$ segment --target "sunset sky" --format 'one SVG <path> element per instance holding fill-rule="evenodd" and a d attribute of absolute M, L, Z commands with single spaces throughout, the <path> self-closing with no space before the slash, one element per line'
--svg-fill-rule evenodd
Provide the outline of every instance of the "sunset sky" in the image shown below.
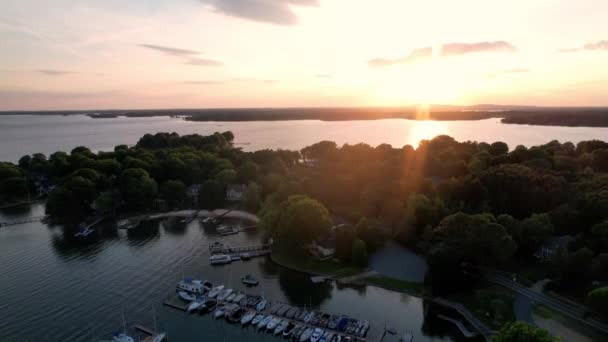
<path fill-rule="evenodd" d="M 0 13 L 0 110 L 27 109 L 186 108 L 225 107 L 391 106 L 436 103 L 465 105 L 482 103 L 557 106 L 608 106 L 608 0 L 424 0 L 3 0 Z"/>

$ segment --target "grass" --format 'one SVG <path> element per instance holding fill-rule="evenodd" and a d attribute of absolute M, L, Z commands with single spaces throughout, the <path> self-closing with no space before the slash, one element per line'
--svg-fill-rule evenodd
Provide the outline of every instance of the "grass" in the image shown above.
<path fill-rule="evenodd" d="M 422 283 L 411 282 L 399 279 L 389 277 L 381 276 L 372 276 L 363 279 L 366 283 L 374 285 L 391 290 L 408 293 L 412 293 L 418 295 L 424 295 L 424 284 Z"/>
<path fill-rule="evenodd" d="M 545 319 L 561 320 L 565 320 L 566 318 L 560 313 L 548 307 L 541 304 L 540 304 L 533 307 L 533 314 Z"/>
<path fill-rule="evenodd" d="M 272 255 L 272 260 L 281 265 L 288 268 L 304 272 L 323 275 L 348 276 L 363 272 L 365 268 L 349 264 L 328 260 L 323 261 L 315 259 L 305 254 L 294 254 L 288 253 L 277 248 L 273 248 Z"/>

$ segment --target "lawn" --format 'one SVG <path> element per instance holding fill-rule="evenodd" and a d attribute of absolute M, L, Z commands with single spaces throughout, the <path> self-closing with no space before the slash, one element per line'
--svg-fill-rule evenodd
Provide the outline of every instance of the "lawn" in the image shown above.
<path fill-rule="evenodd" d="M 305 254 L 295 254 L 287 253 L 277 248 L 273 248 L 272 255 L 272 260 L 277 263 L 285 267 L 307 273 L 323 275 L 348 276 L 363 272 L 365 268 L 353 265 L 330 260 L 323 261 L 315 259 Z"/>
<path fill-rule="evenodd" d="M 396 291 L 414 294 L 420 296 L 424 294 L 424 283 L 417 283 L 389 277 L 381 276 L 372 276 L 363 279 L 368 284 L 376 285 L 380 287 Z"/>

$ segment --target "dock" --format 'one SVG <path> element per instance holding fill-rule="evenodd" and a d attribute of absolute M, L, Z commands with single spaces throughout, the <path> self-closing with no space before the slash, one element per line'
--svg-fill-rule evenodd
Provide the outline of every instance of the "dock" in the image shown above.
<path fill-rule="evenodd" d="M 0 227 L 4 227 L 17 225 L 34 222 L 38 222 L 44 219 L 46 217 L 44 216 L 33 216 L 35 217 L 30 217 L 22 219 L 20 219 L 12 221 L 4 222 L 0 222 Z"/>
<path fill-rule="evenodd" d="M 238 246 L 234 247 L 222 242 L 217 241 L 214 243 L 209 245 L 209 250 L 211 254 L 227 254 L 238 253 L 257 252 L 270 251 L 271 245 L 269 244 L 265 244 L 242 246 Z"/>

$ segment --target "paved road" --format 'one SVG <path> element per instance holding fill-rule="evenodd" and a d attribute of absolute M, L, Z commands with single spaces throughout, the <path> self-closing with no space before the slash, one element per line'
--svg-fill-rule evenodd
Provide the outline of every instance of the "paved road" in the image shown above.
<path fill-rule="evenodd" d="M 540 293 L 525 287 L 515 282 L 510 278 L 506 276 L 494 273 L 486 273 L 486 278 L 490 281 L 508 288 L 519 294 L 524 296 L 538 303 L 540 303 L 557 311 L 564 315 L 569 317 L 594 328 L 604 333 L 608 334 L 608 325 L 591 318 L 584 318 L 587 309 L 584 306 L 571 303 Z"/>

